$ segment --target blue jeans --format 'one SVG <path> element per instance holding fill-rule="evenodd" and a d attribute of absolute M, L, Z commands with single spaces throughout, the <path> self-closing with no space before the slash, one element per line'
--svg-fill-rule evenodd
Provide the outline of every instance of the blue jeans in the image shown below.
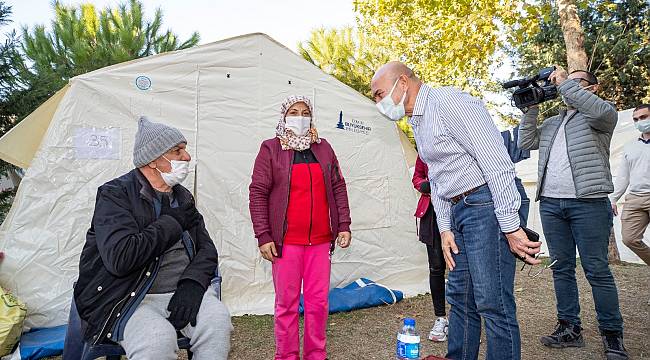
<path fill-rule="evenodd" d="M 519 360 L 521 350 L 519 326 L 516 317 L 516 307 L 514 293 L 515 258 L 511 252 L 507 241 L 501 232 L 495 213 L 492 197 L 488 187 L 485 185 L 452 206 L 452 226 L 459 252 L 453 256 L 456 266 L 448 275 L 447 300 L 451 306 L 449 321 L 448 353 L 446 357 L 450 359 L 477 359 L 481 330 L 481 318 L 485 321 L 487 340 L 487 360 Z M 520 211 L 520 219 L 524 222 Z"/>
<path fill-rule="evenodd" d="M 619 306 L 617 288 L 608 264 L 608 245 L 613 216 L 608 198 L 584 199 L 562 199 L 541 197 L 540 212 L 544 232 L 551 258 L 558 261 L 552 268 L 556 298 L 558 319 L 567 321 L 577 325 L 581 324 L 579 316 L 580 310 L 578 289 L 575 276 L 576 260 L 576 245 L 578 250 L 585 275 L 591 286 L 600 331 L 613 331 L 623 333 L 623 322 Z"/>

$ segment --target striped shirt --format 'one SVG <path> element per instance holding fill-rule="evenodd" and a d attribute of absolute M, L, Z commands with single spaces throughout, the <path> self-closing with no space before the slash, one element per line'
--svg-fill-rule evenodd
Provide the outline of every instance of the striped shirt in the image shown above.
<path fill-rule="evenodd" d="M 451 198 L 472 189 L 487 183 L 492 195 L 496 216 L 503 233 L 517 230 L 520 226 L 518 214 L 521 199 L 514 182 L 515 168 L 508 154 L 501 136 L 482 101 L 452 87 L 445 87 L 434 89 L 423 83 L 417 96 L 412 115 L 408 121 L 412 125 L 419 155 L 428 165 L 432 188 L 432 199 L 440 231 L 451 230 Z"/>

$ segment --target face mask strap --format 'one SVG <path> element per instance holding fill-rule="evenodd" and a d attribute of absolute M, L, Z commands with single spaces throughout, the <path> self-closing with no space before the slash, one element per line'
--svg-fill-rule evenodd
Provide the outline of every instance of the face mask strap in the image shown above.
<path fill-rule="evenodd" d="M 162 155 L 162 159 L 163 158 L 169 162 L 170 166 L 172 169 L 173 171 L 173 166 L 171 160 L 170 160 L 164 155 Z M 168 173 L 164 173 L 161 171 L 156 167 L 155 169 L 161 174 L 166 174 Z"/>
<path fill-rule="evenodd" d="M 397 84 L 399 81 L 399 76 L 395 81 L 393 87 L 392 85 L 391 91 L 390 91 L 388 96 L 391 97 L 392 97 L 392 95 L 395 89 Z"/>
<path fill-rule="evenodd" d="M 408 86 L 406 90 L 405 90 L 403 95 L 400 101 L 400 104 L 403 104 L 406 98 L 407 93 L 408 89 Z"/>
<path fill-rule="evenodd" d="M 398 77 L 395 82 L 388 95 L 388 96 L 393 104 L 394 102 L 392 98 L 393 93 L 400 79 L 400 77 Z M 406 90 L 405 90 L 403 95 L 399 103 L 395 104 L 397 105 L 402 104 L 405 100 L 408 89 L 408 86 Z"/>
<path fill-rule="evenodd" d="M 162 155 L 162 159 L 163 158 L 169 162 L 170 164 L 171 167 L 171 161 L 168 159 L 167 159 L 165 155 Z M 155 169 L 161 174 L 165 174 L 161 171 L 160 171 L 158 167 L 155 167 Z"/>

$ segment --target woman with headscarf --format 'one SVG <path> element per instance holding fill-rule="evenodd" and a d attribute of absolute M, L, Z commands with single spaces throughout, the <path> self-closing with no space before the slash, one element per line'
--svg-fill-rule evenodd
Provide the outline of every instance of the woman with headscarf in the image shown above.
<path fill-rule="evenodd" d="M 351 222 L 346 185 L 333 149 L 326 140 L 319 137 L 312 120 L 313 110 L 310 100 L 303 96 L 291 96 L 282 103 L 279 122 L 276 128 L 276 137 L 263 142 L 255 161 L 250 188 L 250 213 L 261 256 L 271 262 L 275 294 L 274 328 L 276 349 L 275 360 L 300 359 L 299 326 L 298 308 L 302 286 L 304 303 L 304 329 L 303 360 L 322 360 L 327 358 L 326 347 L 326 332 L 328 312 L 328 296 L 331 264 L 330 256 L 336 244 L 346 249 L 351 243 L 350 226 Z"/>

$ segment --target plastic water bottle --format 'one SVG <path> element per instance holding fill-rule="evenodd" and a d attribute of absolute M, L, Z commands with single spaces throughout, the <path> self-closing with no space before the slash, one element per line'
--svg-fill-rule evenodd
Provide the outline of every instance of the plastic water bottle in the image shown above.
<path fill-rule="evenodd" d="M 420 336 L 415 327 L 415 319 L 405 317 L 403 326 L 397 335 L 396 358 L 400 360 L 405 359 L 420 359 Z"/>

